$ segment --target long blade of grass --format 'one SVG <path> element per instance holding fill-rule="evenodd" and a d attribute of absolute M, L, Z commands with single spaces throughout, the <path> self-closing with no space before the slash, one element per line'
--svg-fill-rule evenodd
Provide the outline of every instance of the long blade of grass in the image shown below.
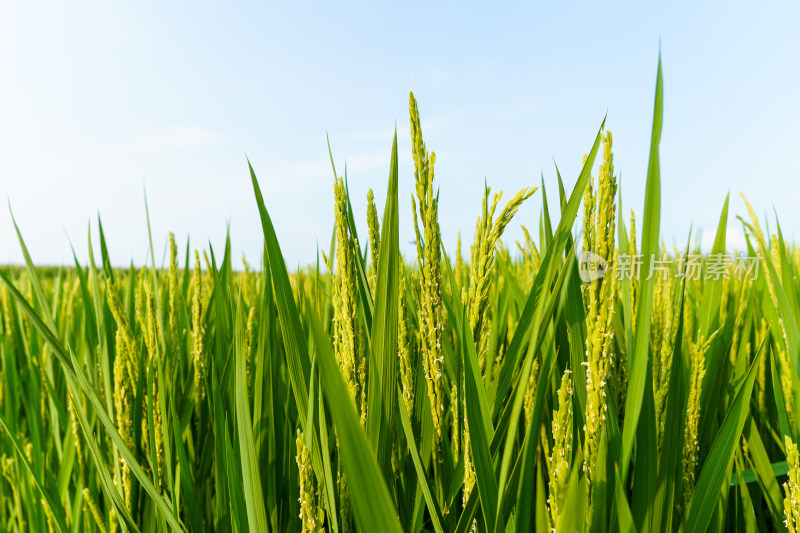
<path fill-rule="evenodd" d="M 622 435 L 622 452 L 620 470 L 624 479 L 626 479 L 640 414 L 645 386 L 649 348 L 649 332 L 654 283 L 655 277 L 649 275 L 651 266 L 659 247 L 660 197 L 660 176 L 659 145 L 661 136 L 663 116 L 663 83 L 660 54 L 659 55 L 651 143 L 645 197 L 642 248 L 642 260 L 639 290 L 639 301 L 636 322 L 636 337 L 634 343 L 634 353 L 630 354 L 629 377 L 625 407 L 625 417 Z"/>
<path fill-rule="evenodd" d="M 397 137 L 395 132 L 392 148 L 388 187 L 381 234 L 374 319 L 372 323 L 372 356 L 370 360 L 371 370 L 369 374 L 367 414 L 367 424 L 372 446 L 376 451 L 384 477 L 388 481 L 393 479 L 391 460 L 396 423 L 395 414 L 398 409 L 394 394 L 398 381 L 398 332 L 399 251 L 398 190 L 398 170 Z"/>
<path fill-rule="evenodd" d="M 245 503 L 250 527 L 257 531 L 268 531 L 267 521 L 258 460 L 255 445 L 248 396 L 248 386 L 246 370 L 246 353 L 248 346 L 245 334 L 245 320 L 243 314 L 243 304 L 240 298 L 236 314 L 235 343 L 234 351 L 235 357 L 235 373 L 234 386 L 236 421 L 242 466 Z"/>

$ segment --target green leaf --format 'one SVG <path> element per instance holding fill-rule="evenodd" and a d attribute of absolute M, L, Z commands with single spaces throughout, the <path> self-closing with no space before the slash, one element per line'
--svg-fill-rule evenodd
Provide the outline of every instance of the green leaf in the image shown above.
<path fill-rule="evenodd" d="M 268 531 L 268 527 L 264 503 L 258 458 L 255 446 L 248 397 L 248 385 L 246 371 L 246 353 L 249 348 L 245 332 L 245 324 L 243 303 L 240 298 L 236 314 L 235 341 L 234 353 L 235 357 L 235 382 L 234 390 L 236 413 L 236 424 L 238 432 L 244 490 L 244 498 L 250 527 L 257 531 Z"/>
<path fill-rule="evenodd" d="M 659 55 L 651 142 L 645 198 L 642 245 L 642 259 L 639 292 L 639 300 L 636 321 L 636 335 L 633 354 L 629 354 L 629 378 L 625 406 L 625 417 L 622 435 L 622 452 L 620 468 L 624 482 L 627 477 L 628 469 L 642 405 L 648 366 L 650 317 L 653 297 L 654 277 L 649 276 L 652 261 L 659 250 L 660 192 L 660 177 L 659 146 L 662 128 L 663 106 L 663 86 L 661 60 Z"/>
<path fill-rule="evenodd" d="M 396 425 L 395 415 L 399 405 L 394 401 L 398 378 L 398 346 L 399 239 L 398 202 L 398 169 L 397 136 L 395 131 L 392 149 L 387 195 L 381 232 L 381 243 L 377 269 L 377 278 L 375 312 L 372 324 L 372 338 L 367 407 L 367 424 L 372 446 L 377 452 L 384 477 L 388 482 L 394 479 L 391 460 Z"/>
<path fill-rule="evenodd" d="M 623 486 L 621 482 L 621 477 L 619 473 L 618 465 L 615 465 L 615 492 L 616 514 L 616 518 L 620 533 L 635 533 L 636 529 L 633 521 L 633 517 L 630 510 Z"/>
<path fill-rule="evenodd" d="M 307 410 L 308 396 L 307 385 L 309 381 L 310 367 L 306 338 L 303 332 L 284 260 L 272 222 L 266 209 L 259 185 L 253 169 L 247 160 L 264 234 L 266 254 L 271 274 L 275 297 L 278 309 L 284 347 L 287 359 L 291 384 L 304 432 L 309 431 L 310 421 L 305 420 Z"/>
<path fill-rule="evenodd" d="M 699 333 L 697 334 L 706 338 L 718 327 L 720 302 L 722 295 L 724 278 L 720 275 L 719 279 L 708 279 L 704 284 L 700 312 L 698 317 Z M 725 200 L 720 217 L 717 230 L 711 252 L 711 254 L 725 254 L 725 249 L 729 195 L 727 195 Z"/>

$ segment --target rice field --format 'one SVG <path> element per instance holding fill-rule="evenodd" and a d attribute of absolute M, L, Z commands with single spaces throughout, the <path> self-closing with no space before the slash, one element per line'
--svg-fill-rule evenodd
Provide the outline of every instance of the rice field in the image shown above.
<path fill-rule="evenodd" d="M 751 207 L 739 219 L 748 248 L 734 251 L 725 246 L 729 199 L 719 198 L 720 218 L 713 249 L 702 253 L 688 234 L 685 247 L 668 250 L 661 241 L 659 146 L 662 118 L 662 78 L 659 64 L 643 217 L 637 221 L 620 206 L 611 132 L 602 124 L 588 148 L 574 189 L 545 190 L 544 184 L 501 197 L 486 188 L 472 243 L 447 256 L 439 228 L 435 153 L 424 143 L 419 109 L 412 93 L 409 106 L 415 185 L 410 207 L 399 198 L 397 136 L 389 159 L 386 202 L 381 213 L 370 189 L 367 213 L 353 213 L 347 182 L 333 172 L 332 240 L 315 265 L 289 272 L 254 169 L 249 172 L 265 238 L 262 263 L 240 267 L 228 243 L 224 249 L 182 247 L 169 235 L 169 265 L 157 265 L 152 243 L 147 266 L 113 269 L 100 221 L 89 243 L 89 263 L 37 269 L 17 228 L 26 266 L 0 269 L 0 531 L 114 532 L 119 531 L 387 532 L 552 531 L 796 531 L 800 526 L 799 424 L 800 249 L 784 241 L 777 221 L 759 221 Z M 400 255 L 399 220 L 414 220 L 416 256 Z M 525 241 L 510 244 L 501 239 L 509 224 L 524 224 Z M 541 205 L 539 221 L 515 217 L 521 204 Z M 357 236 L 355 220 L 368 221 L 368 234 Z"/>

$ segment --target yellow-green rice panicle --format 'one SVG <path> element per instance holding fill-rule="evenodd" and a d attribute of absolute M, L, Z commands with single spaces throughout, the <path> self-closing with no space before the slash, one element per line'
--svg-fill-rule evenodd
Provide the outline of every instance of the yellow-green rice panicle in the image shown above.
<path fill-rule="evenodd" d="M 689 340 L 689 355 L 691 360 L 689 397 L 687 403 L 682 462 L 683 474 L 683 509 L 686 510 L 693 494 L 696 480 L 696 468 L 698 463 L 699 443 L 698 437 L 699 433 L 701 387 L 706 370 L 705 356 L 717 332 L 717 330 L 706 339 L 701 336 L 695 341 Z"/>
<path fill-rule="evenodd" d="M 495 250 L 505 229 L 524 201 L 535 192 L 536 188 L 525 188 L 519 191 L 507 204 L 495 221 L 494 214 L 502 195 L 502 191 L 494 195 L 491 205 L 487 208 L 490 189 L 486 186 L 483 201 L 483 210 L 478 219 L 475 238 L 471 252 L 470 278 L 468 299 L 467 303 L 470 326 L 476 346 L 480 365 L 484 369 L 489 329 L 489 295 L 495 258 Z"/>
<path fill-rule="evenodd" d="M 786 411 L 790 424 L 794 426 L 795 415 L 794 408 L 794 402 L 789 400 L 793 398 L 793 377 L 794 367 L 789 354 L 786 326 L 780 315 L 776 290 L 770 274 L 765 276 L 773 307 L 778 315 L 777 328 L 772 325 L 772 335 L 774 340 L 773 349 L 778 361 L 780 385 L 785 399 Z M 770 248 L 768 256 L 765 260 L 769 260 L 775 269 L 779 279 L 782 279 L 782 262 L 780 256 L 780 244 L 776 235 L 772 235 Z M 758 235 L 761 230 L 757 227 L 757 220 L 748 202 L 747 204 L 753 221 L 753 225 Z M 763 248 L 764 244 L 762 235 L 760 242 Z"/>
<path fill-rule="evenodd" d="M 770 256 L 772 263 L 775 268 L 778 278 L 782 279 L 783 272 L 782 270 L 781 249 L 780 242 L 777 235 L 773 234 L 772 233 L 770 243 Z"/>
<path fill-rule="evenodd" d="M 460 425 L 460 418 L 458 406 L 458 387 L 454 382 L 451 387 L 450 400 L 451 422 L 451 439 L 452 453 L 455 458 L 459 457 Z"/>
<path fill-rule="evenodd" d="M 433 189 L 435 153 L 428 153 L 423 142 L 419 115 L 415 98 L 411 92 L 409 102 L 412 149 L 415 166 L 415 187 L 419 204 L 419 224 L 416 215 L 416 205 L 412 198 L 412 204 L 417 244 L 420 281 L 419 316 L 420 341 L 435 436 L 434 454 L 441 462 L 440 451 L 444 413 L 443 390 L 443 361 L 442 336 L 444 327 L 442 297 L 441 254 L 441 239 L 438 220 L 438 202 Z M 423 229 L 420 233 L 420 222 Z"/>
<path fill-rule="evenodd" d="M 525 237 L 525 244 L 523 245 L 518 242 L 517 245 L 523 257 L 522 266 L 522 279 L 526 285 L 530 285 L 539 269 L 541 264 L 541 259 L 539 251 L 530 235 L 528 230 L 524 225 L 520 225 Z"/>
<path fill-rule="evenodd" d="M 116 287 L 110 282 L 106 282 L 105 287 L 109 308 L 120 332 L 128 350 L 128 355 L 132 356 L 136 345 L 131 327 L 128 321 L 127 316 L 123 309 L 122 303 L 120 302 Z"/>
<path fill-rule="evenodd" d="M 780 386 L 782 390 L 783 396 L 787 401 L 785 401 L 785 409 L 790 425 L 794 426 L 795 415 L 794 410 L 794 402 L 790 400 L 794 398 L 792 381 L 793 365 L 789 358 L 788 351 L 779 339 L 773 343 L 773 349 L 778 361 Z"/>
<path fill-rule="evenodd" d="M 464 479 L 463 498 L 462 503 L 465 508 L 472 492 L 477 479 L 472 456 L 471 447 L 471 441 L 469 437 L 469 426 L 466 417 L 464 417 L 464 426 L 462 438 L 464 458 Z"/>
<path fill-rule="evenodd" d="M 242 274 L 242 292 L 243 298 L 246 304 L 251 307 L 255 305 L 257 295 L 256 280 L 255 281 L 256 275 L 251 270 L 250 266 L 247 261 L 245 256 L 243 254 L 242 259 L 244 270 Z"/>
<path fill-rule="evenodd" d="M 744 194 L 740 192 L 740 195 L 745 203 L 747 209 L 752 223 L 752 228 L 756 238 L 759 243 L 766 244 L 764 234 L 760 226 L 758 219 L 752 206 L 749 202 Z"/>
<path fill-rule="evenodd" d="M 354 353 L 355 339 L 354 321 L 355 317 L 355 287 L 350 285 L 354 275 L 352 264 L 348 259 L 352 249 L 347 232 L 346 197 L 342 180 L 338 178 L 334 182 L 335 204 L 335 217 L 334 236 L 336 249 L 334 258 L 329 259 L 323 252 L 323 256 L 332 277 L 331 294 L 333 312 L 332 329 L 334 353 L 345 380 L 349 394 L 355 405 L 357 412 L 359 399 L 356 362 Z M 347 479 L 340 462 L 337 469 L 337 484 L 339 499 L 339 515 L 342 533 L 348 533 L 354 530 L 352 511 Z"/>
<path fill-rule="evenodd" d="M 52 511 L 49 505 L 45 499 L 41 497 L 40 502 L 45 513 L 48 530 L 48 533 L 54 533 L 57 529 L 55 519 L 53 515 Z"/>
<path fill-rule="evenodd" d="M 320 533 L 325 530 L 322 525 L 324 521 L 324 516 L 322 510 L 317 507 L 317 492 L 315 488 L 315 478 L 312 465 L 311 455 L 305 443 L 302 433 L 298 428 L 296 442 L 297 453 L 296 460 L 298 470 L 300 497 L 299 495 L 300 508 L 301 530 L 304 533 Z"/>
<path fill-rule="evenodd" d="M 784 502 L 784 515 L 785 519 L 784 524 L 790 533 L 795 533 L 800 531 L 800 459 L 797 446 L 789 436 L 784 436 L 785 449 L 788 468 L 788 479 L 783 485 L 785 497 Z"/>
<path fill-rule="evenodd" d="M 252 401 L 251 380 L 251 360 L 256 348 L 255 327 L 255 320 L 256 316 L 255 311 L 255 306 L 251 306 L 249 310 L 246 326 L 246 336 L 248 349 L 246 355 L 246 378 L 248 394 L 248 398 Z"/>
<path fill-rule="evenodd" d="M 764 234 L 761 228 L 757 217 L 753 208 L 743 193 L 739 193 L 745 203 L 752 222 L 751 228 L 758 242 L 761 253 L 765 253 L 769 252 L 769 256 L 761 259 L 770 261 L 777 272 L 780 272 L 781 261 L 775 261 L 774 252 L 776 246 L 772 246 L 772 251 L 768 250 Z M 771 275 L 766 275 L 765 279 L 772 303 L 776 310 L 778 310 L 778 303 L 775 289 Z M 786 336 L 785 327 L 782 322 L 780 324 L 784 337 Z"/>
<path fill-rule="evenodd" d="M 117 324 L 115 340 L 115 357 L 113 365 L 113 376 L 114 380 L 113 397 L 115 406 L 116 422 L 120 435 L 127 446 L 131 449 L 135 449 L 133 421 L 134 417 L 135 393 L 134 384 L 138 383 L 139 353 L 131 327 L 124 312 L 114 284 L 106 282 L 106 292 L 109 308 Z M 122 487 L 126 505 L 131 511 L 133 500 L 133 476 L 125 459 L 120 457 L 120 469 L 121 479 L 116 480 L 117 485 Z"/>
<path fill-rule="evenodd" d="M 613 163 L 612 144 L 612 136 L 610 131 L 606 131 L 603 141 L 604 151 L 604 157 L 599 169 L 598 190 L 598 204 L 596 214 L 596 226 L 595 230 L 597 253 L 607 259 L 612 259 L 614 248 L 616 212 L 615 205 L 617 186 Z"/>
<path fill-rule="evenodd" d="M 335 354 L 346 381 L 351 398 L 362 416 L 362 425 L 366 420 L 366 404 L 361 402 L 362 390 L 362 359 L 358 351 L 357 294 L 356 276 L 353 256 L 357 252 L 349 231 L 347 211 L 347 194 L 344 182 L 341 178 L 337 178 L 334 185 L 335 199 L 335 210 L 336 268 L 333 281 L 334 335 L 334 344 Z"/>
<path fill-rule="evenodd" d="M 548 499 L 551 523 L 554 527 L 559 523 L 569 478 L 572 453 L 573 431 L 573 422 L 572 399 L 573 391 L 570 370 L 566 369 L 563 375 L 557 396 L 558 402 L 558 407 L 553 413 L 552 423 L 553 449 L 548 461 L 549 491 Z"/>
<path fill-rule="evenodd" d="M 5 334 L 11 336 L 11 322 L 12 318 L 11 307 L 8 295 L 8 289 L 4 284 L 0 289 L 0 304 L 2 304 L 3 324 Z"/>
<path fill-rule="evenodd" d="M 587 187 L 584 191 L 583 200 L 583 251 L 591 251 L 595 243 L 594 233 L 595 227 L 595 218 L 596 200 L 594 196 L 594 177 L 590 175 Z M 588 156 L 584 153 L 582 164 L 585 164 Z"/>
<path fill-rule="evenodd" d="M 399 268 L 400 276 L 398 302 L 399 307 L 398 318 L 398 354 L 400 362 L 400 372 L 402 391 L 404 403 L 410 419 L 413 415 L 414 399 L 414 389 L 415 385 L 414 374 L 415 369 L 412 361 L 413 339 L 409 331 L 409 325 L 405 301 L 406 291 L 405 286 L 406 282 L 405 269 L 405 265 L 401 263 Z"/>
<path fill-rule="evenodd" d="M 200 266 L 199 253 L 195 249 L 195 265 L 193 275 L 192 312 L 192 329 L 194 376 L 196 403 L 201 403 L 205 397 L 205 366 L 203 350 L 204 331 L 203 316 L 203 306 L 204 300 Z"/>
<path fill-rule="evenodd" d="M 367 198 L 367 218 L 369 235 L 370 255 L 370 265 L 368 271 L 370 285 L 374 294 L 376 288 L 377 272 L 380 244 L 380 231 L 376 206 L 374 200 L 373 190 L 369 188 Z"/>
<path fill-rule="evenodd" d="M 477 219 L 475 238 L 471 250 L 470 279 L 466 302 L 470 328 L 477 350 L 479 366 L 482 372 L 486 366 L 486 354 L 488 345 L 489 325 L 489 296 L 493 271 L 495 249 L 504 230 L 524 200 L 531 196 L 536 189 L 522 189 L 510 200 L 497 219 L 493 222 L 496 209 L 502 196 L 502 192 L 494 195 L 491 205 L 488 204 L 490 189 L 485 186 L 481 216 Z M 471 454 L 471 447 L 468 424 L 465 420 L 465 429 L 463 438 L 465 458 L 465 480 L 464 499 L 468 499 L 475 481 L 475 474 Z"/>
<path fill-rule="evenodd" d="M 587 335 L 586 340 L 586 369 L 587 391 L 585 422 L 586 437 L 584 467 L 591 481 L 607 413 L 606 389 L 610 387 L 612 396 L 619 406 L 615 405 L 619 416 L 623 416 L 621 409 L 624 383 L 620 374 L 621 367 L 615 359 L 614 334 L 613 322 L 616 294 L 616 282 L 611 275 L 581 284 L 587 309 L 586 320 Z M 613 158 L 611 152 L 611 136 L 608 132 L 604 138 L 604 160 L 600 167 L 597 194 L 593 194 L 591 181 L 584 195 L 584 214 L 589 220 L 584 219 L 584 249 L 600 256 L 607 263 L 606 272 L 614 272 L 615 248 L 614 244 L 616 180 L 613 174 Z"/>
<path fill-rule="evenodd" d="M 178 274 L 177 255 L 178 251 L 174 235 L 171 231 L 169 234 L 170 258 L 170 263 L 168 277 L 169 281 L 168 304 L 168 324 L 170 339 L 172 353 L 177 357 L 180 349 L 179 342 L 178 323 L 178 313 L 177 309 L 179 293 L 180 288 Z"/>
<path fill-rule="evenodd" d="M 535 403 L 535 398 L 536 384 L 538 379 L 539 365 L 539 360 L 537 357 L 533 362 L 529 378 L 526 387 L 523 406 L 526 428 L 531 422 L 533 415 Z"/>
<path fill-rule="evenodd" d="M 480 366 L 484 367 L 484 355 L 482 351 L 482 327 L 483 310 L 488 303 L 490 281 L 488 265 L 493 259 L 494 246 L 490 241 L 491 224 L 494 213 L 502 193 L 494 195 L 492 203 L 488 207 L 488 199 L 490 190 L 487 186 L 484 190 L 483 205 L 481 213 L 477 221 L 474 241 L 471 250 L 470 276 L 468 297 L 466 303 L 470 328 L 475 342 Z"/>
<path fill-rule="evenodd" d="M 660 455 L 666 418 L 666 402 L 669 391 L 670 374 L 675 338 L 675 316 L 677 312 L 673 296 L 675 284 L 674 278 L 665 272 L 655 278 L 655 284 L 650 329 L 650 349 L 652 356 L 652 374 L 655 412 L 657 449 Z M 666 257 L 666 253 L 662 251 L 662 257 Z"/>
<path fill-rule="evenodd" d="M 78 418 L 76 413 L 72 395 L 68 395 L 68 408 L 75 446 L 75 453 L 78 459 L 78 474 L 79 482 L 81 486 L 85 485 L 86 479 L 86 468 L 83 445 L 83 437 Z"/>
<path fill-rule="evenodd" d="M 95 525 L 100 533 L 106 533 L 106 529 L 103 518 L 96 504 L 92 499 L 88 488 L 83 488 L 82 493 L 85 506 L 87 508 L 94 520 Z"/>
<path fill-rule="evenodd" d="M 148 353 L 151 359 L 157 356 L 158 350 L 158 330 L 156 322 L 155 301 L 151 286 L 149 282 L 145 281 L 143 285 L 144 291 L 144 301 L 137 301 L 137 317 L 140 323 L 141 330 L 144 336 L 145 345 Z"/>
<path fill-rule="evenodd" d="M 159 475 L 159 484 L 163 483 L 164 478 L 165 464 L 164 447 L 162 425 L 162 414 L 160 402 L 161 395 L 165 394 L 163 377 L 159 375 L 159 366 L 163 362 L 159 350 L 159 333 L 156 319 L 157 315 L 154 296 L 149 281 L 144 281 L 144 302 L 137 301 L 137 313 L 144 336 L 145 344 L 149 356 L 147 367 L 153 367 L 153 417 L 155 442 L 157 461 L 157 467 Z M 147 435 L 148 424 L 148 417 L 142 417 L 142 423 L 143 435 Z M 145 439 L 146 447 L 149 447 L 149 439 Z"/>
<path fill-rule="evenodd" d="M 135 449 L 133 424 L 134 392 L 132 386 L 132 382 L 129 378 L 127 361 L 131 357 L 128 353 L 129 348 L 122 329 L 118 327 L 115 339 L 116 355 L 113 366 L 114 389 L 113 394 L 116 418 L 116 424 L 121 437 L 129 449 Z M 127 462 L 124 458 L 120 458 L 120 469 L 121 479 L 115 479 L 116 484 L 122 487 L 126 505 L 130 511 L 132 504 L 132 476 Z"/>
<path fill-rule="evenodd" d="M 758 386 L 757 398 L 757 402 L 762 413 L 766 410 L 767 400 L 766 369 L 767 363 L 765 363 L 766 358 L 763 358 L 758 370 L 757 382 Z M 762 317 L 757 328 L 755 330 L 755 346 L 761 346 L 762 342 L 768 333 L 768 327 L 766 319 Z"/>

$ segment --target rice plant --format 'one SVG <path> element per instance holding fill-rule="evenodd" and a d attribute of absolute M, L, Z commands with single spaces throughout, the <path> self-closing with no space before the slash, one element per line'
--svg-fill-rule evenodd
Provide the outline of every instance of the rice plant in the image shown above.
<path fill-rule="evenodd" d="M 369 189 L 367 213 L 354 213 L 347 181 L 332 168 L 331 246 L 315 265 L 289 272 L 254 169 L 248 168 L 265 240 L 261 265 L 235 267 L 229 237 L 223 250 L 179 245 L 170 234 L 168 264 L 157 264 L 152 242 L 147 266 L 114 269 L 100 219 L 89 241 L 89 263 L 37 269 L 17 228 L 26 267 L 0 267 L 0 531 L 114 532 L 118 531 L 393 532 L 799 530 L 800 522 L 799 428 L 800 248 L 786 243 L 776 221 L 776 234 L 765 233 L 752 208 L 739 221 L 748 241 L 744 251 L 727 249 L 728 199 L 724 199 L 713 248 L 704 254 L 689 234 L 685 247 L 668 250 L 660 238 L 660 143 L 663 94 L 659 62 L 643 216 L 638 222 L 622 209 L 611 133 L 602 122 L 587 151 L 573 190 L 566 191 L 557 168 L 558 192 L 530 186 L 513 194 L 506 204 L 486 186 L 469 252 L 447 256 L 440 228 L 435 153 L 425 144 L 419 104 L 412 93 L 409 103 L 414 180 L 409 206 L 399 196 L 397 137 L 392 144 L 382 217 Z M 400 220 L 415 227 L 416 257 L 403 257 L 399 243 Z M 501 238 L 509 224 L 524 224 L 525 239 L 512 251 Z M 539 227 L 518 218 L 521 204 L 540 203 Z M 366 219 L 369 235 L 358 236 L 355 220 Z"/>

